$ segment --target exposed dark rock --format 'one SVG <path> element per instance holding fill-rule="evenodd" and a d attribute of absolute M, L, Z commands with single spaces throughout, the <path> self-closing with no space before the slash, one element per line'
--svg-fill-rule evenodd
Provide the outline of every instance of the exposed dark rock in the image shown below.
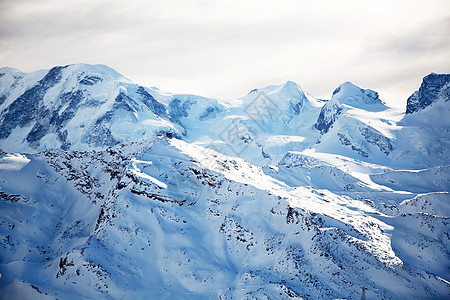
<path fill-rule="evenodd" d="M 342 115 L 342 107 L 336 103 L 331 102 L 327 102 L 322 108 L 317 121 L 314 126 L 314 128 L 318 130 L 323 134 L 327 133 L 336 120 Z"/>
<path fill-rule="evenodd" d="M 389 138 L 386 137 L 374 129 L 364 126 L 366 127 L 360 127 L 359 130 L 365 139 L 370 143 L 379 147 L 379 148 L 384 154 L 389 155 L 389 153 L 393 151 L 393 146 Z"/>
<path fill-rule="evenodd" d="M 290 102 L 290 106 L 293 111 L 295 115 L 299 115 L 301 111 L 301 109 L 303 106 L 303 101 L 299 101 L 301 102 L 294 103 Z"/>
<path fill-rule="evenodd" d="M 0 105 L 1 105 L 6 101 L 7 97 L 7 95 L 1 95 L 0 98 Z"/>
<path fill-rule="evenodd" d="M 0 139 L 8 138 L 14 128 L 28 126 L 32 122 L 42 109 L 42 101 L 47 90 L 56 85 L 61 80 L 62 72 L 65 67 L 54 67 L 49 71 L 45 77 L 38 82 L 35 86 L 28 90 L 12 103 L 5 111 L 3 115 L 0 119 Z"/>
<path fill-rule="evenodd" d="M 169 106 L 169 110 L 171 115 L 175 120 L 179 120 L 182 117 L 186 117 L 188 116 L 188 112 L 190 109 L 192 105 L 192 103 L 188 101 L 186 101 L 182 103 L 180 99 L 175 98 L 174 100 L 170 102 Z"/>
<path fill-rule="evenodd" d="M 106 113 L 96 121 L 94 125 L 89 132 L 89 134 L 85 135 L 82 139 L 82 141 L 90 145 L 95 147 L 108 146 L 113 146 L 119 143 L 112 135 L 112 133 L 108 125 L 112 119 L 113 113 L 112 111 L 109 111 Z"/>
<path fill-rule="evenodd" d="M 118 96 L 115 99 L 114 105 L 113 106 L 113 110 L 122 110 L 126 111 L 133 112 L 137 109 L 138 105 L 137 104 L 132 98 L 121 92 L 120 92 Z"/>
<path fill-rule="evenodd" d="M 138 88 L 138 92 L 142 97 L 142 102 L 152 111 L 157 115 L 163 117 L 167 116 L 167 112 L 163 104 L 159 102 L 151 95 L 141 86 Z"/>
<path fill-rule="evenodd" d="M 202 121 L 209 119 L 214 119 L 221 110 L 216 106 L 213 107 L 207 107 L 200 117 L 198 118 Z"/>
<path fill-rule="evenodd" d="M 99 82 L 103 81 L 103 79 L 97 76 L 86 76 L 80 80 L 80 84 L 90 86 L 94 85 Z"/>
<path fill-rule="evenodd" d="M 441 97 L 444 97 L 445 101 L 450 101 L 450 74 L 438 74 L 432 73 L 423 78 L 423 81 L 418 91 L 414 92 L 407 100 L 406 114 L 411 114 L 427 107 L 433 103 Z"/>

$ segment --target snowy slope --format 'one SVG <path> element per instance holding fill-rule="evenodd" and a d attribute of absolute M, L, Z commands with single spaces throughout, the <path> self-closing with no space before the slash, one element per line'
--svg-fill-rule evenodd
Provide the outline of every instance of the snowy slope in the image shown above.
<path fill-rule="evenodd" d="M 226 101 L 193 95 L 174 94 L 140 86 L 106 66 L 77 64 L 26 74 L 11 68 L 0 68 L 0 280 L 1 298 L 47 299 L 90 298 L 159 299 L 163 298 L 276 299 L 359 299 L 362 286 L 367 286 L 367 299 L 446 298 L 450 296 L 449 260 L 450 140 L 448 75 L 429 74 L 417 93 L 408 100 L 407 113 L 390 108 L 371 89 L 362 89 L 348 82 L 339 86 L 328 101 L 316 99 L 291 81 L 252 90 L 247 96 Z"/>
<path fill-rule="evenodd" d="M 396 128 L 395 121 L 395 113 L 391 110 L 378 98 L 378 94 L 371 90 L 359 88 L 348 82 L 339 86 L 333 93 L 331 100 L 324 105 L 314 126 L 322 135 L 314 147 L 317 151 L 326 152 L 333 151 L 334 153 L 352 157 L 357 156 L 361 159 L 371 162 L 375 162 L 386 161 L 385 157 L 389 155 L 394 149 L 393 137 L 392 130 Z"/>
<path fill-rule="evenodd" d="M 405 149 L 405 151 L 396 153 L 394 160 L 401 162 L 409 161 L 409 165 L 416 165 L 424 168 L 449 164 L 450 150 L 450 118 L 448 117 L 450 114 L 450 94 L 439 98 L 433 103 L 427 107 L 419 111 L 412 114 L 407 114 L 399 123 L 399 127 L 395 134 L 397 138 L 397 144 L 399 149 Z"/>
<path fill-rule="evenodd" d="M 236 158 L 218 159 L 211 155 L 205 156 L 204 149 L 181 141 L 158 138 L 152 141 L 123 145 L 101 152 L 77 152 L 47 151 L 41 154 L 18 157 L 3 155 L 2 160 L 16 161 L 2 168 L 2 234 L 4 238 L 1 267 L 4 289 L 9 293 L 17 292 L 22 281 L 35 288 L 33 296 L 72 297 L 155 298 L 166 297 L 173 298 L 224 297 L 239 298 L 252 297 L 287 298 L 291 297 L 357 298 L 362 284 L 369 287 L 368 296 L 379 298 L 396 298 L 411 295 L 446 295 L 449 287 L 439 278 L 446 278 L 446 266 L 437 258 L 445 256 L 449 245 L 444 237 L 447 228 L 445 218 L 434 215 L 392 213 L 388 215 L 379 212 L 366 202 L 315 188 L 300 187 L 293 189 L 265 174 L 261 169 Z M 425 222 L 431 226 L 420 229 L 409 222 Z M 15 184 L 17 178 L 26 179 L 30 184 L 26 186 Z M 414 258 L 415 252 L 423 256 L 423 263 Z M 407 217 L 408 230 L 401 229 Z M 420 230 L 420 237 L 410 231 Z M 425 262 L 433 266 L 424 269 Z M 38 216 L 46 215 L 45 222 Z"/>

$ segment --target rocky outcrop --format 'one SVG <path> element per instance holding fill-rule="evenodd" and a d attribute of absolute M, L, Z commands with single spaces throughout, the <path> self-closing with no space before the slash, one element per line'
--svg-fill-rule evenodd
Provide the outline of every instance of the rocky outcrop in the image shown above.
<path fill-rule="evenodd" d="M 407 99 L 406 114 L 411 114 L 421 110 L 427 107 L 442 97 L 446 101 L 450 101 L 450 74 L 438 74 L 432 73 L 423 78 L 423 81 L 418 91 L 415 92 Z"/>

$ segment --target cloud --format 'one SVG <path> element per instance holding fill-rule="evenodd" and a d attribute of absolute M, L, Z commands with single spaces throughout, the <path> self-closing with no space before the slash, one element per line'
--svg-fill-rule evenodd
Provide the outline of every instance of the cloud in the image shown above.
<path fill-rule="evenodd" d="M 380 40 L 374 40 L 368 43 L 363 51 L 355 58 L 357 65 L 364 66 L 364 70 L 356 71 L 364 81 L 370 82 L 371 88 L 378 89 L 387 96 L 388 100 L 404 105 L 408 96 L 419 87 L 422 77 L 432 72 L 441 73 L 448 73 L 450 70 L 450 41 L 447 36 L 450 36 L 450 17 L 444 15 L 443 17 L 430 20 L 426 22 L 421 22 L 400 32 L 393 31 Z"/>
<path fill-rule="evenodd" d="M 27 71 L 76 62 L 99 63 L 109 65 L 138 83 L 176 92 L 187 92 L 216 97 L 229 98 L 242 96 L 254 87 L 294 80 L 313 95 L 327 98 L 337 85 L 348 80 L 369 88 L 387 91 L 386 98 L 401 103 L 430 68 L 440 65 L 440 73 L 448 69 L 448 25 L 450 6 L 446 0 L 416 1 L 365 1 L 353 0 L 333 1 L 329 0 L 307 1 L 282 0 L 278 1 L 255 0 L 233 1 L 180 0 L 168 1 L 133 1 L 99 0 L 57 1 L 5 0 L 0 3 L 0 65 L 9 65 Z M 402 83 L 400 90 L 390 93 L 394 81 Z"/>

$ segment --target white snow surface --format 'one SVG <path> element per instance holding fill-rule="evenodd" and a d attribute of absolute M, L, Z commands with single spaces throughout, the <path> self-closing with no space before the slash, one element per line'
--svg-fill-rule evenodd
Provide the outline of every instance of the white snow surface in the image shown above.
<path fill-rule="evenodd" d="M 360 299 L 362 286 L 367 287 L 366 299 L 442 299 L 450 297 L 449 193 L 450 189 L 450 102 L 445 93 L 436 101 L 418 112 L 408 115 L 386 106 L 375 91 L 360 88 L 348 82 L 338 86 L 330 100 L 318 100 L 292 82 L 255 89 L 240 99 L 227 101 L 192 95 L 179 95 L 139 86 L 107 66 L 77 64 L 28 74 L 12 68 L 0 68 L 0 190 L 0 281 L 1 299 L 278 299 Z M 23 112 L 23 107 L 30 107 L 31 113 Z"/>

